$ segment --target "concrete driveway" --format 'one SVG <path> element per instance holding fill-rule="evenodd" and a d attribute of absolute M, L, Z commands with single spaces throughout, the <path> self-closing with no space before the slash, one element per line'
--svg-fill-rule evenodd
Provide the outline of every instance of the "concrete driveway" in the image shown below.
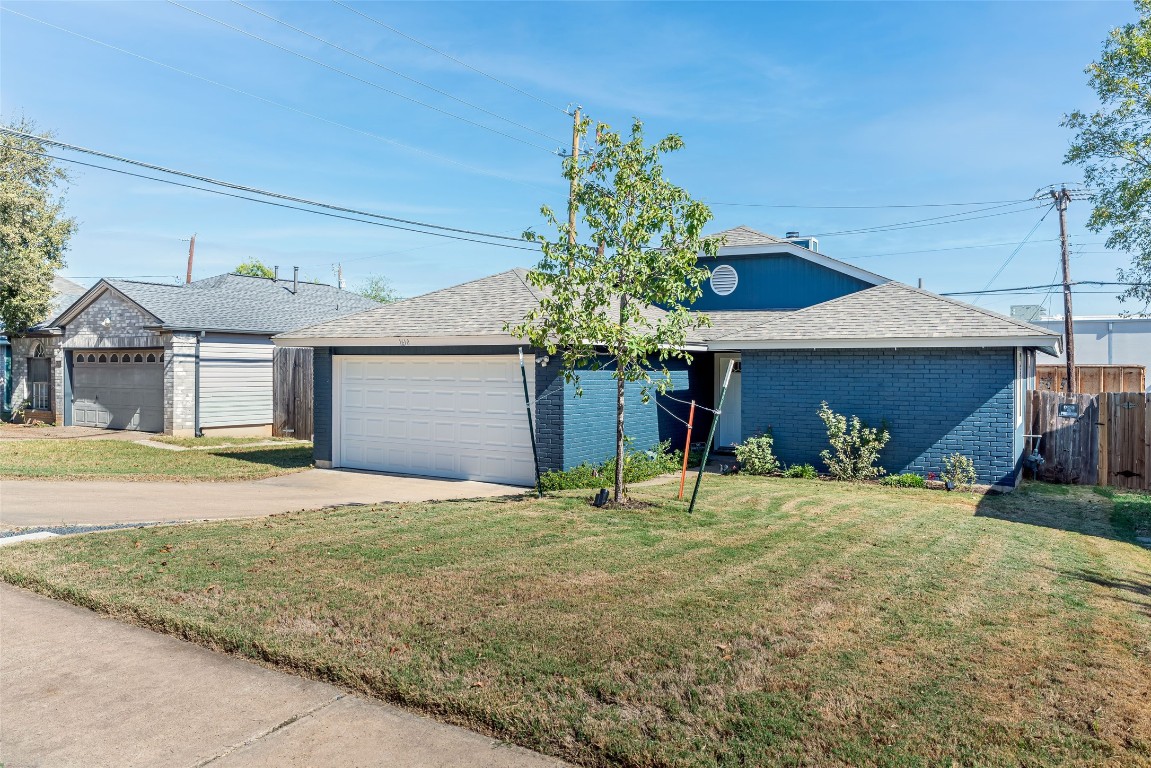
<path fill-rule="evenodd" d="M 356 697 L 332 686 L 277 672 L 170 637 L 129 625 L 7 585 L 0 585 L 0 647 L 0 687 L 3 691 L 3 721 L 0 727 L 0 764 L 7 766 L 145 766 L 282 767 L 329 766 L 333 768 L 383 766 L 390 768 L 557 768 L 567 764 L 463 729 L 441 724 L 387 705 Z"/>
<path fill-rule="evenodd" d="M 0 480 L 0 527 L 20 527 L 178 521 L 266 516 L 275 513 L 337 505 L 458 499 L 524 494 L 526 488 L 487 483 L 340 470 L 314 469 L 262 480 L 224 483 L 202 482 L 179 483 L 166 482 Z"/>

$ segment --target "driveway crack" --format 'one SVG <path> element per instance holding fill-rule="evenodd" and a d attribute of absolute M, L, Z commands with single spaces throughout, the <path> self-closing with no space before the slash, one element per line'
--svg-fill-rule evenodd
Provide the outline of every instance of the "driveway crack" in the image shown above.
<path fill-rule="evenodd" d="M 192 768 L 202 768 L 216 762 L 238 750 L 258 742 L 304 718 L 310 716 L 344 698 L 347 694 L 339 694 L 328 700 L 323 702 L 305 711 L 297 713 L 268 729 L 244 741 L 226 748 L 221 752 L 207 759 L 195 764 Z"/>

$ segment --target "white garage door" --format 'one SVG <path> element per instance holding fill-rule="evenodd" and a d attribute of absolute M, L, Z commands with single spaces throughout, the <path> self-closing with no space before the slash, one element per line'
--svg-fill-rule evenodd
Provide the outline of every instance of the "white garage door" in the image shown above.
<path fill-rule="evenodd" d="M 336 356 L 334 368 L 335 414 L 334 464 L 342 467 L 526 485 L 534 485 L 534 465 L 524 404 L 523 385 L 517 356 Z M 529 392 L 534 392 L 534 367 L 531 355 L 526 358 Z"/>

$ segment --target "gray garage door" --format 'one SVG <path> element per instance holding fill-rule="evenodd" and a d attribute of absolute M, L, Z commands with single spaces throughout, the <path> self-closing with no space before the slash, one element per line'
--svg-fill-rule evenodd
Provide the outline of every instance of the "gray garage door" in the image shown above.
<path fill-rule="evenodd" d="M 162 349 L 147 350 L 122 350 L 74 353 L 72 375 L 73 425 L 154 432 L 162 432 L 164 424 L 163 401 L 163 360 Z"/>

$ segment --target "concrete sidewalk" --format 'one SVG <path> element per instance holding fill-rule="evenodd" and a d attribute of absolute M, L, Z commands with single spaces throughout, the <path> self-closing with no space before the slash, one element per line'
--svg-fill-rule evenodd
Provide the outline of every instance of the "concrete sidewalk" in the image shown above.
<path fill-rule="evenodd" d="M 0 583 L 0 763 L 7 768 L 30 766 L 153 766 L 235 768 L 239 766 L 375 766 L 435 768 L 464 767 L 538 768 L 564 766 L 563 762 L 346 693 L 334 687 L 274 671 Z"/>
<path fill-rule="evenodd" d="M 0 527 L 37 527 L 198 520 L 265 516 L 269 514 L 343 504 L 440 500 L 524 494 L 525 488 L 487 483 L 353 471 L 315 469 L 256 481 L 228 482 L 168 482 L 0 480 Z"/>

